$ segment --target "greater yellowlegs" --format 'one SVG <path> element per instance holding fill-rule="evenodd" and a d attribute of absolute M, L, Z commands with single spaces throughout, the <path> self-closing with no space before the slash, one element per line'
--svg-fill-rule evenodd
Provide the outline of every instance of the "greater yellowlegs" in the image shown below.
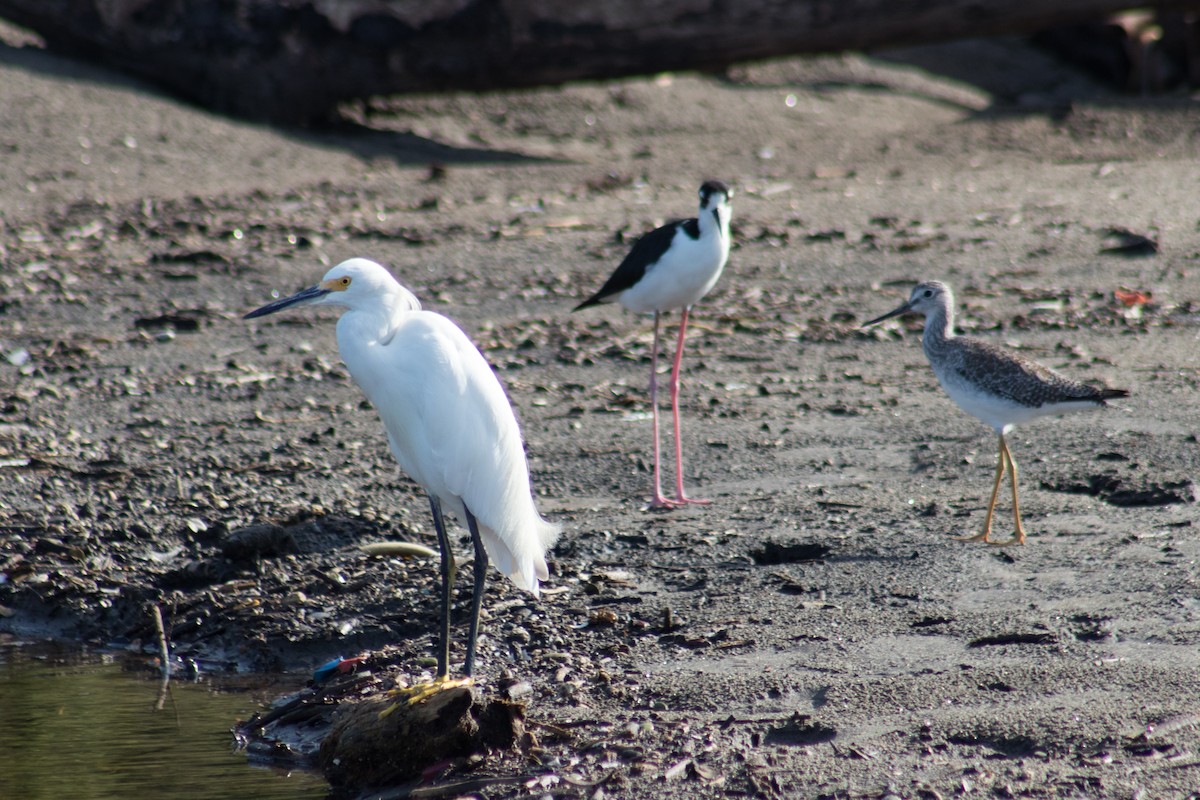
<path fill-rule="evenodd" d="M 1094 387 L 1070 379 L 1032 360 L 1006 350 L 990 342 L 956 335 L 954 331 L 954 298 L 950 287 L 938 281 L 922 282 L 913 289 L 908 301 L 894 310 L 866 323 L 864 327 L 910 312 L 925 314 L 923 349 L 943 389 L 959 407 L 991 426 L 999 436 L 999 456 L 992 490 L 982 533 L 959 540 L 1001 545 L 1023 545 L 1026 535 L 1021 521 L 1017 487 L 1017 467 L 1004 437 L 1016 426 L 1041 417 L 1106 406 L 1105 400 L 1129 396 L 1126 390 Z M 990 538 L 993 515 L 999 488 L 1006 469 L 1010 474 L 1016 531 L 1013 538 L 1004 542 L 992 542 Z"/>
<path fill-rule="evenodd" d="M 637 313 L 654 313 L 654 332 L 649 390 L 652 409 L 654 467 L 652 507 L 666 507 L 711 501 L 686 496 L 683 485 L 682 451 L 678 399 L 680 366 L 689 312 L 692 306 L 710 291 L 721 275 L 730 251 L 731 190 L 724 182 L 709 180 L 699 188 L 699 217 L 673 222 L 653 230 L 639 239 L 620 265 L 598 292 L 577 306 L 574 310 L 617 300 L 626 308 Z M 659 430 L 657 395 L 657 358 L 659 347 L 659 325 L 661 313 L 681 308 L 678 338 L 670 379 L 675 444 L 676 496 L 672 500 L 664 496 L 661 488 Z"/>

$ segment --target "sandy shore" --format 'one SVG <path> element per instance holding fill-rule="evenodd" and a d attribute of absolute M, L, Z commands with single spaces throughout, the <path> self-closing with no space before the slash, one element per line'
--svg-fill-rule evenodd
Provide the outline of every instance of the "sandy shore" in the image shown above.
<path fill-rule="evenodd" d="M 382 261 L 430 307 L 457 319 L 495 365 L 521 416 L 542 511 L 567 526 L 541 601 L 493 581 L 481 653 L 485 686 L 511 675 L 533 684 L 528 713 L 542 742 L 537 755 L 495 756 L 472 774 L 528 780 L 489 787 L 487 796 L 694 797 L 1185 797 L 1200 784 L 1200 603 L 1194 478 L 1200 459 L 1200 309 L 1195 106 L 1179 96 L 1137 101 L 1111 94 L 1016 41 L 743 67 L 721 77 L 680 76 L 511 94 L 387 99 L 360 109 L 359 124 L 334 132 L 279 131 L 211 116 L 121 77 L 28 48 L 0 48 L 0 569 L 0 631 L 61 634 L 100 644 L 150 641 L 148 606 L 163 607 L 177 651 L 217 666 L 307 669 L 332 657 L 385 647 L 397 670 L 419 674 L 432 651 L 434 566 L 365 556 L 356 545 L 390 537 L 433 543 L 423 498 L 395 469 L 376 420 L 338 360 L 328 312 L 243 323 L 246 309 L 315 281 L 327 266 L 354 255 Z M 735 185 L 735 249 L 722 284 L 696 308 L 684 386 L 686 481 L 715 504 L 668 513 L 647 513 L 649 322 L 611 307 L 570 315 L 648 227 L 694 212 L 696 186 L 710 176 Z M 935 277 L 959 291 L 961 329 L 1015 348 L 1072 376 L 1133 391 L 1104 412 L 1039 423 L 1014 434 L 1029 544 L 1005 551 L 952 541 L 981 525 L 996 452 L 992 434 L 948 402 L 923 359 L 916 320 L 863 333 L 857 325 L 901 303 L 913 281 Z M 265 522 L 288 526 L 262 553 L 241 529 Z M 1114 228 L 1149 236 L 1157 253 L 1121 252 Z M 1152 293 L 1151 303 L 1128 308 L 1113 297 L 1118 288 Z M 996 530 L 1012 529 L 1005 503 Z"/>

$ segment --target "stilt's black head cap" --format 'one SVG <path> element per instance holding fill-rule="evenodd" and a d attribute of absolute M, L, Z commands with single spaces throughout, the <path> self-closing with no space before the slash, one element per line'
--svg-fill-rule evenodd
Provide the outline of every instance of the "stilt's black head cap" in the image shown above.
<path fill-rule="evenodd" d="M 710 199 L 715 195 L 723 195 L 728 200 L 732 198 L 733 192 L 727 184 L 721 181 L 715 180 L 708 180 L 703 183 L 699 190 L 700 200 L 703 205 L 707 205 Z"/>

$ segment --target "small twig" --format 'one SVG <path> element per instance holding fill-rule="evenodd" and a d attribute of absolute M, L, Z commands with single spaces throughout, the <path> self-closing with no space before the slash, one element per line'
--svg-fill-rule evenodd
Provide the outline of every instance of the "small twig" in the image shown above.
<path fill-rule="evenodd" d="M 158 605 L 154 604 L 151 608 L 151 615 L 153 620 L 158 641 L 159 650 L 161 661 L 161 669 L 165 678 L 169 678 L 171 673 L 170 656 L 165 628 L 161 611 Z"/>
<path fill-rule="evenodd" d="M 170 694 L 170 683 L 171 673 L 170 654 L 161 610 L 158 605 L 154 603 L 151 607 L 151 616 L 156 630 L 161 662 L 161 680 L 159 693 L 155 706 L 155 711 L 161 711 L 165 706 L 166 701 Z"/>
<path fill-rule="evenodd" d="M 155 705 L 155 711 L 161 711 L 165 708 L 165 704 L 170 694 L 170 678 L 168 674 L 164 673 L 160 682 L 159 693 Z M 178 714 L 177 716 L 177 725 L 178 723 Z"/>

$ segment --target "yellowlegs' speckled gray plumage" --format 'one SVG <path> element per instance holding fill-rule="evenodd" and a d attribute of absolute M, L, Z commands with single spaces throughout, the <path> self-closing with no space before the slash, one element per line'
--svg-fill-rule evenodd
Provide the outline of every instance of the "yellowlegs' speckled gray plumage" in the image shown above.
<path fill-rule="evenodd" d="M 1093 387 L 1067 378 L 1040 364 L 986 341 L 955 335 L 954 330 L 954 300 L 951 288 L 939 281 L 922 282 L 914 288 L 908 301 L 894 310 L 866 323 L 864 327 L 910 312 L 925 314 L 923 349 L 941 385 L 955 403 L 996 430 L 999 440 L 999 459 L 983 529 L 979 535 L 960 539 L 1002 545 L 1023 544 L 1026 537 L 1021 521 L 1017 491 L 1017 467 L 1005 439 L 1014 426 L 1042 417 L 1104 406 L 1106 400 L 1129 396 L 1126 390 Z M 991 526 L 998 492 L 1006 468 L 1010 474 L 1016 532 L 1011 540 L 999 543 L 990 541 Z"/>
<path fill-rule="evenodd" d="M 625 307 L 637 313 L 654 313 L 654 336 L 652 348 L 650 386 L 654 444 L 653 507 L 668 507 L 710 501 L 687 497 L 684 491 L 678 398 L 679 375 L 684 339 L 690 308 L 711 290 L 721 275 L 730 251 L 731 189 L 724 182 L 709 180 L 699 188 L 699 217 L 669 223 L 650 232 L 640 239 L 599 291 L 578 305 L 574 310 L 617 300 Z M 661 313 L 681 308 L 680 328 L 670 379 L 670 389 L 675 437 L 676 497 L 667 499 L 661 490 L 658 409 L 657 404 L 657 359 Z"/>

